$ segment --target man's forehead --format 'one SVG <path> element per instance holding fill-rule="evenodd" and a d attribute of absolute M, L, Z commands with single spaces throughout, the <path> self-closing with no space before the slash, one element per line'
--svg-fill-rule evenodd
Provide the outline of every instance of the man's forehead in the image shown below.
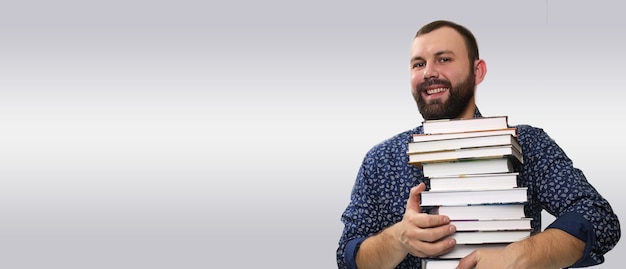
<path fill-rule="evenodd" d="M 418 36 L 413 41 L 411 48 L 411 52 L 412 56 L 426 56 L 420 54 L 433 54 L 445 51 L 459 55 L 460 54 L 467 54 L 467 53 L 464 41 L 461 35 L 453 29 L 449 27 L 443 27 L 428 33 Z"/>

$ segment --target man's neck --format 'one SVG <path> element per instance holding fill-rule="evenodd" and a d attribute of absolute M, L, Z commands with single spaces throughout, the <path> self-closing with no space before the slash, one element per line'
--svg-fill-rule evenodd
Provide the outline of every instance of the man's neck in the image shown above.
<path fill-rule="evenodd" d="M 477 117 L 481 117 L 480 113 L 477 108 L 476 104 L 474 102 L 470 102 L 461 114 L 457 119 L 467 119 Z"/>

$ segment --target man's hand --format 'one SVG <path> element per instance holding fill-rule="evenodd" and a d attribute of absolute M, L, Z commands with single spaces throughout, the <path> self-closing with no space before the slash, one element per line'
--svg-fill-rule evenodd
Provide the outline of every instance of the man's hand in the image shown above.
<path fill-rule="evenodd" d="M 491 249 L 484 249 L 476 250 L 467 256 L 462 259 L 459 263 L 457 269 L 468 268 L 468 269 L 491 268 L 518 268 L 516 267 L 512 266 L 516 264 L 513 256 L 509 257 L 510 252 L 505 251 L 504 248 L 495 248 Z"/>
<path fill-rule="evenodd" d="M 449 217 L 441 215 L 431 215 L 421 212 L 420 203 L 420 193 L 426 189 L 425 184 L 423 182 L 417 186 L 412 188 L 402 220 L 379 233 L 368 238 L 363 242 L 357 252 L 356 259 L 358 268 L 362 269 L 373 268 L 379 269 L 384 268 L 394 268 L 405 258 L 407 254 L 424 258 L 437 256 L 449 252 L 456 244 L 455 240 L 450 238 L 445 238 L 455 232 L 455 227 L 449 224 Z"/>
<path fill-rule="evenodd" d="M 431 215 L 421 212 L 420 201 L 420 193 L 425 190 L 425 183 L 419 185 L 411 189 L 405 212 L 402 221 L 397 225 L 396 236 L 409 254 L 423 258 L 437 256 L 449 252 L 456 244 L 455 240 L 450 238 L 446 239 L 441 239 L 455 232 L 455 227 L 449 224 L 450 220 L 447 216 L 439 215 Z"/>

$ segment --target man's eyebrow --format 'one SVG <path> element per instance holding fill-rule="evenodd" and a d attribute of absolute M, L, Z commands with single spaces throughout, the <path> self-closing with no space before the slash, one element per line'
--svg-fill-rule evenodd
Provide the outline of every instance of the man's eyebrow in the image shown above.
<path fill-rule="evenodd" d="M 440 51 L 434 54 L 437 56 L 440 56 L 446 54 L 450 54 L 454 55 L 455 53 L 453 51 L 449 50 L 442 50 L 444 51 Z"/>
<path fill-rule="evenodd" d="M 444 51 L 439 51 L 435 53 L 435 56 L 440 56 L 446 54 L 450 54 L 454 55 L 454 52 L 450 50 L 442 50 Z M 424 58 L 420 56 L 416 56 L 411 58 L 411 62 L 416 61 L 424 61 Z"/>
<path fill-rule="evenodd" d="M 420 56 L 414 56 L 416 57 L 412 57 L 410 62 L 419 61 L 424 61 L 424 59 Z"/>

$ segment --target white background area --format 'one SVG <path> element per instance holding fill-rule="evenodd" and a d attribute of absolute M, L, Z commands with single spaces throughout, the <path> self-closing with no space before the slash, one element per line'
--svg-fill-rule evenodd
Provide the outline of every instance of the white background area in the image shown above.
<path fill-rule="evenodd" d="M 488 72 L 476 95 L 482 115 L 508 115 L 511 124 L 525 123 L 544 128 L 611 204 L 620 218 L 626 216 L 626 201 L 622 192 L 624 143 L 621 128 L 625 108 L 624 75 L 626 61 L 623 6 L 617 1 L 388 1 L 226 1 L 90 1 L 14 1 L 0 6 L 0 242 L 0 268 L 336 268 L 335 251 L 343 227 L 340 221 L 362 158 L 373 145 L 397 133 L 419 126 L 421 119 L 409 90 L 409 45 L 419 26 L 436 19 L 449 19 L 465 25 L 477 36 L 481 57 L 486 60 Z M 626 251 L 622 240 L 597 268 L 623 268 L 622 256 Z"/>

